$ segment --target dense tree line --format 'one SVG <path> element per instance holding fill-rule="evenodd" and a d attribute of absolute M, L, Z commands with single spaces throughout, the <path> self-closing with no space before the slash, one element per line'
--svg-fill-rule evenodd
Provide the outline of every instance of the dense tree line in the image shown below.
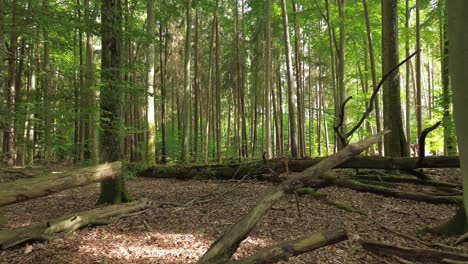
<path fill-rule="evenodd" d="M 0 97 L 1 157 L 10 165 L 30 165 L 37 161 L 70 161 L 93 164 L 121 159 L 145 162 L 149 165 L 177 160 L 185 162 L 206 162 L 240 158 L 288 156 L 297 157 L 328 155 L 343 147 L 350 140 L 361 139 L 385 128 L 393 131 L 385 137 L 385 148 L 380 145 L 373 148 L 370 153 L 392 156 L 408 156 L 416 146 L 421 129 L 442 119 L 444 129 L 431 134 L 428 150 L 436 154 L 456 154 L 456 143 L 452 121 L 451 90 L 448 74 L 447 14 L 444 1 L 413 0 L 402 3 L 398 1 L 305 1 L 301 0 L 287 1 L 222 1 L 188 0 L 183 2 L 170 0 L 156 1 L 98 1 L 92 0 L 60 1 L 2 0 L 0 4 Z M 418 48 L 423 50 L 388 78 L 376 99 L 369 105 L 369 99 L 382 76 Z M 338 134 L 346 135 L 369 106 L 374 110 L 357 131 L 342 142 Z M 105 26 L 107 10 L 113 7 L 120 22 Z M 341 107 L 349 96 L 354 96 L 342 112 Z"/>

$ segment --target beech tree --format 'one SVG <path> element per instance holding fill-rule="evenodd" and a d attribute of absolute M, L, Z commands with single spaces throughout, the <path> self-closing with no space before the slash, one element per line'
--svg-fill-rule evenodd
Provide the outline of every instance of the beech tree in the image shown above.
<path fill-rule="evenodd" d="M 122 4 L 121 0 L 103 0 L 101 8 L 102 29 L 101 27 L 102 47 L 101 81 L 106 84 L 101 87 L 101 96 L 100 100 L 101 110 L 101 117 L 100 121 L 102 129 L 101 138 L 101 162 L 112 162 L 122 159 L 121 140 L 121 108 L 122 74 L 120 71 L 122 64 L 122 46 L 123 42 L 122 21 Z M 128 202 L 130 198 L 127 192 L 123 175 L 119 175 L 113 179 L 106 180 L 101 183 L 101 192 L 98 203 L 117 203 Z"/>

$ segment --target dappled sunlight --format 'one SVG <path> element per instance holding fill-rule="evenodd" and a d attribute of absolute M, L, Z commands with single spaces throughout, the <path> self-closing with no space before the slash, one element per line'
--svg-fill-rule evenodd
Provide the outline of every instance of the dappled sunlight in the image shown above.
<path fill-rule="evenodd" d="M 213 242 L 201 235 L 187 234 L 150 232 L 140 236 L 130 235 L 118 235 L 104 234 L 106 242 L 96 243 L 97 239 L 90 237 L 84 239 L 79 247 L 79 253 L 90 255 L 97 258 L 119 259 L 119 260 L 154 259 L 160 260 L 165 262 L 172 261 L 194 262 L 199 259 Z M 264 247 L 270 244 L 271 240 L 249 237 L 242 242 L 240 249 L 241 253 L 237 256 L 243 256 L 247 252 L 253 251 L 255 248 Z"/>

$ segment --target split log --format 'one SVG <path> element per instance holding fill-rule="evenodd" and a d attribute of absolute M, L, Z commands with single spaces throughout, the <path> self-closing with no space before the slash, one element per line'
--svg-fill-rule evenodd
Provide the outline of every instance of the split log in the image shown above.
<path fill-rule="evenodd" d="M 83 227 L 91 225 L 99 225 L 108 224 L 115 220 L 133 215 L 142 212 L 150 206 L 149 202 L 145 200 L 128 203 L 106 206 L 70 215 L 57 218 L 40 223 L 38 223 L 10 230 L 4 230 L 0 231 L 0 248 L 5 249 L 30 241 L 37 241 L 48 240 L 53 235 L 62 233 L 66 236 Z"/>
<path fill-rule="evenodd" d="M 202 264 L 208 263 L 212 264 L 228 262 L 241 243 L 245 239 L 267 211 L 283 197 L 287 193 L 311 184 L 319 180 L 318 177 L 333 168 L 357 155 L 372 145 L 380 141 L 383 135 L 389 132 L 385 131 L 370 137 L 358 143 L 351 144 L 314 166 L 307 169 L 300 174 L 290 177 L 285 181 L 277 186 L 270 187 L 257 202 L 253 209 L 239 221 L 226 229 L 222 237 L 215 241 L 198 262 Z"/>
<path fill-rule="evenodd" d="M 291 257 L 315 250 L 322 247 L 338 243 L 347 239 L 347 235 L 345 231 L 341 229 L 336 230 L 331 230 L 305 236 L 296 240 L 282 242 L 271 247 L 261 250 L 250 256 L 240 260 L 228 262 L 234 264 L 243 264 L 266 263 L 274 263 L 278 261 L 287 261 Z"/>
<path fill-rule="evenodd" d="M 113 178 L 121 174 L 122 162 L 114 162 L 99 165 L 61 173 L 50 173 L 29 179 L 22 179 L 0 185 L 0 206 L 3 206 L 35 198 L 44 196 L 64 190 L 87 185 L 107 179 Z"/>
<path fill-rule="evenodd" d="M 342 187 L 350 189 L 361 192 L 368 192 L 385 196 L 412 200 L 419 201 L 436 204 L 462 204 L 463 202 L 462 196 L 441 196 L 429 195 L 424 193 L 418 192 L 408 192 L 376 185 L 369 184 L 363 183 L 357 180 L 350 179 L 344 178 L 340 178 L 329 173 L 321 176 L 322 179 L 336 186 Z"/>
<path fill-rule="evenodd" d="M 282 173 L 286 171 L 285 163 L 283 159 L 273 159 L 267 161 L 267 166 L 261 161 L 253 161 L 240 164 L 239 163 L 225 164 L 202 165 L 184 166 L 179 165 L 173 166 L 167 166 L 161 165 L 141 170 L 138 170 L 138 175 L 144 177 L 169 178 L 175 178 L 183 180 L 194 179 L 223 179 L 242 178 L 247 175 L 253 177 L 261 179 L 265 179 L 264 174 L 270 174 L 272 169 L 278 173 Z M 417 158 L 404 157 L 400 158 L 392 158 L 373 156 L 364 157 L 364 155 L 359 157 L 355 157 L 335 167 L 338 168 L 384 169 L 387 170 L 401 169 L 399 170 L 411 170 L 419 168 L 459 168 L 459 158 L 455 156 L 431 156 L 427 157 L 419 164 Z M 317 164 L 327 158 L 307 158 L 309 159 L 292 160 L 288 160 L 289 171 L 294 172 L 301 172 L 308 168 Z"/>
<path fill-rule="evenodd" d="M 440 262 L 445 259 L 448 259 L 458 261 L 468 261 L 468 254 L 458 253 L 446 251 L 442 251 L 433 249 L 419 248 L 414 248 L 404 247 L 393 245 L 388 243 L 373 241 L 364 240 L 360 242 L 364 249 L 380 254 L 388 256 L 399 256 L 399 257 L 425 261 L 435 261 Z"/>

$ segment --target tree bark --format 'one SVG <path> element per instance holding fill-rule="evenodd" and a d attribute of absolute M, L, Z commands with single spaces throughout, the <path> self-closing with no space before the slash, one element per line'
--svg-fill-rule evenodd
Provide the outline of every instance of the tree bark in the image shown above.
<path fill-rule="evenodd" d="M 121 96 L 122 98 L 121 85 L 122 75 L 120 71 L 122 66 L 122 46 L 123 42 L 122 21 L 122 4 L 121 0 L 103 0 L 101 9 L 102 23 L 101 35 L 102 33 L 102 55 L 101 78 L 102 82 L 106 84 L 101 87 L 101 119 L 100 121 L 102 129 L 101 138 L 101 160 L 104 162 L 113 162 L 122 159 L 121 140 Z M 106 180 L 101 183 L 101 194 L 97 203 L 118 203 L 130 201 L 125 185 L 124 177 L 119 175 L 113 179 Z"/>
<path fill-rule="evenodd" d="M 392 131 L 386 135 L 384 140 L 385 150 L 385 155 L 389 157 L 399 157 L 408 156 L 409 152 L 406 141 L 403 129 L 399 82 L 399 72 L 395 71 L 384 84 L 383 90 L 384 106 L 384 128 Z M 398 60 L 398 1 L 396 0 L 382 1 L 382 53 L 383 73 L 387 73 L 399 63 Z"/>
<path fill-rule="evenodd" d="M 270 103 L 271 83 L 271 68 L 272 70 L 271 61 L 271 0 L 266 0 L 265 7 L 265 14 L 266 18 L 265 27 L 266 34 L 265 39 L 266 43 L 265 52 L 265 87 L 264 91 L 265 105 L 265 131 L 266 135 L 265 140 L 266 154 L 266 158 L 270 159 L 273 155 L 271 144 L 271 114 Z M 275 124 L 277 127 L 277 119 L 275 113 Z M 274 101 L 272 106 L 275 106 L 275 102 Z M 274 113 L 276 109 L 273 107 Z"/>
<path fill-rule="evenodd" d="M 185 40 L 184 57 L 184 80 L 183 109 L 183 127 L 181 155 L 181 161 L 185 163 L 189 161 L 189 150 L 190 128 L 190 115 L 190 101 L 191 97 L 190 88 L 190 79 L 191 49 L 191 31 L 192 23 L 191 14 L 192 4 L 192 0 L 186 0 L 186 12 L 185 16 L 186 28 Z"/>
<path fill-rule="evenodd" d="M 51 173 L 46 175 L 42 175 L 37 178 L 13 181 L 13 182 L 4 184 L 1 186 L 0 197 L 0 206 L 3 206 L 35 198 L 44 196 L 64 190 L 84 186 L 93 183 L 115 178 L 119 176 L 121 172 L 122 166 L 121 162 L 115 162 L 111 163 L 106 163 L 91 167 L 66 172 L 58 174 Z"/>
<path fill-rule="evenodd" d="M 449 55 L 450 56 L 449 65 L 453 90 L 454 113 L 460 156 L 460 162 L 463 178 L 464 199 L 465 211 L 466 216 L 468 217 L 468 130 L 468 123 L 465 118 L 468 110 L 468 90 L 466 85 L 468 82 L 468 48 L 466 44 L 468 41 L 468 29 L 466 26 L 468 23 L 468 2 L 461 0 L 447 1 L 448 17 Z"/>
<path fill-rule="evenodd" d="M 289 25 L 287 11 L 286 0 L 281 0 L 281 4 L 283 25 L 283 29 L 285 50 L 287 74 L 288 100 L 289 122 L 289 139 L 290 153 L 293 158 L 297 158 L 298 156 L 295 115 L 296 96 L 293 89 L 294 88 L 293 75 L 292 77 L 293 71 L 291 53 L 292 48 L 291 47 L 289 31 Z"/>

